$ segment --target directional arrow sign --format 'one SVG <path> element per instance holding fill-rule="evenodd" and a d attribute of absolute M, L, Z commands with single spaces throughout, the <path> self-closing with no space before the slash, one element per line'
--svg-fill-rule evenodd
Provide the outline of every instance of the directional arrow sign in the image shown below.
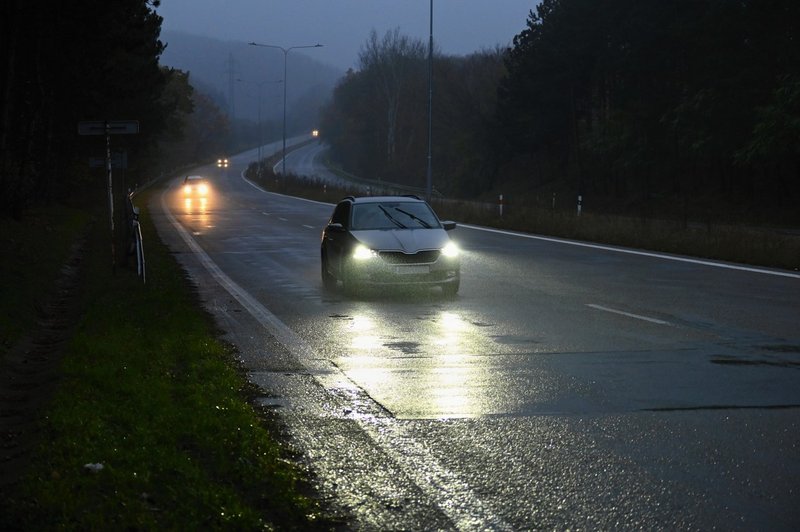
<path fill-rule="evenodd" d="M 78 135 L 131 134 L 137 134 L 139 131 L 139 125 L 138 121 L 83 121 L 78 123 Z"/>

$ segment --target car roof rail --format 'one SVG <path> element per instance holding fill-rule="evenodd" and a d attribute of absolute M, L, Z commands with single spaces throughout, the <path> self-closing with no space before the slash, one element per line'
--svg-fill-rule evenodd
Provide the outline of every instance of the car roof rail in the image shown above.
<path fill-rule="evenodd" d="M 355 201 L 355 197 L 351 195 L 349 196 L 344 196 L 346 197 L 342 198 L 342 201 L 347 200 Z"/>
<path fill-rule="evenodd" d="M 421 199 L 418 195 L 414 194 L 405 194 L 401 196 L 403 197 L 407 197 L 419 200 L 421 200 Z"/>

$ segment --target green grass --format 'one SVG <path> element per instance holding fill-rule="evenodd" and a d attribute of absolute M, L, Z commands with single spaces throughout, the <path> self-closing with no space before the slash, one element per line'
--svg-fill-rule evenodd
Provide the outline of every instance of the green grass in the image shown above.
<path fill-rule="evenodd" d="M 30 529 L 244 529 L 328 529 L 332 523 L 309 493 L 301 470 L 288 458 L 289 450 L 271 435 L 269 423 L 248 402 L 254 392 L 237 365 L 231 347 L 218 340 L 210 316 L 202 311 L 196 295 L 173 257 L 158 239 L 145 211 L 142 219 L 148 266 L 147 284 L 143 284 L 130 269 L 120 268 L 112 275 L 102 224 L 95 224 L 84 277 L 83 304 L 85 312 L 65 355 L 60 385 L 41 425 L 41 440 L 34 453 L 30 470 L 20 489 L 0 503 L 0 525 Z M 93 474 L 83 465 L 101 463 L 104 468 Z"/>
<path fill-rule="evenodd" d="M 42 303 L 54 288 L 54 281 L 76 239 L 84 229 L 89 217 L 84 211 L 57 206 L 49 206 L 30 211 L 20 220 L 4 219 L 0 221 L 0 313 L 0 357 L 27 331 L 33 327 L 37 318 L 36 306 Z"/>

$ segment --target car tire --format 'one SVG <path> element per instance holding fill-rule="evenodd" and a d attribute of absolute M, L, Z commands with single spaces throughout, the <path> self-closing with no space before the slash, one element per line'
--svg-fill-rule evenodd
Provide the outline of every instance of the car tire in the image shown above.
<path fill-rule="evenodd" d="M 323 288 L 327 290 L 333 290 L 336 286 L 336 280 L 334 276 L 330 274 L 328 267 L 328 261 L 326 253 L 323 250 L 321 257 L 321 276 L 322 280 Z"/>
<path fill-rule="evenodd" d="M 459 290 L 460 286 L 460 278 L 455 279 L 457 280 L 447 283 L 441 285 L 443 295 L 446 297 L 451 298 L 456 296 Z"/>
<path fill-rule="evenodd" d="M 349 271 L 349 267 L 343 265 L 341 273 L 342 288 L 344 293 L 351 296 L 356 295 L 358 291 L 358 284 L 353 274 Z"/>

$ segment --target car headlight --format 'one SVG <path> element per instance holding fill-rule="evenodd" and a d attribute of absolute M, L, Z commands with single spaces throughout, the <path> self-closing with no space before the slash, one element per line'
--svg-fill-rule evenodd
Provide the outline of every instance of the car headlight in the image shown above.
<path fill-rule="evenodd" d="M 185 194 L 190 194 L 191 192 L 191 186 L 189 185 L 184 185 L 183 189 Z"/>
<path fill-rule="evenodd" d="M 454 258 L 459 255 L 460 251 L 457 245 L 453 242 L 448 242 L 441 250 L 442 255 L 449 258 Z"/>
<path fill-rule="evenodd" d="M 357 260 L 364 260 L 372 258 L 377 256 L 377 253 L 373 250 L 370 249 L 363 245 L 357 245 L 353 252 L 353 258 Z"/>
<path fill-rule="evenodd" d="M 208 190 L 208 186 L 204 184 L 200 184 L 198 188 L 199 193 L 204 195 L 207 194 Z"/>

